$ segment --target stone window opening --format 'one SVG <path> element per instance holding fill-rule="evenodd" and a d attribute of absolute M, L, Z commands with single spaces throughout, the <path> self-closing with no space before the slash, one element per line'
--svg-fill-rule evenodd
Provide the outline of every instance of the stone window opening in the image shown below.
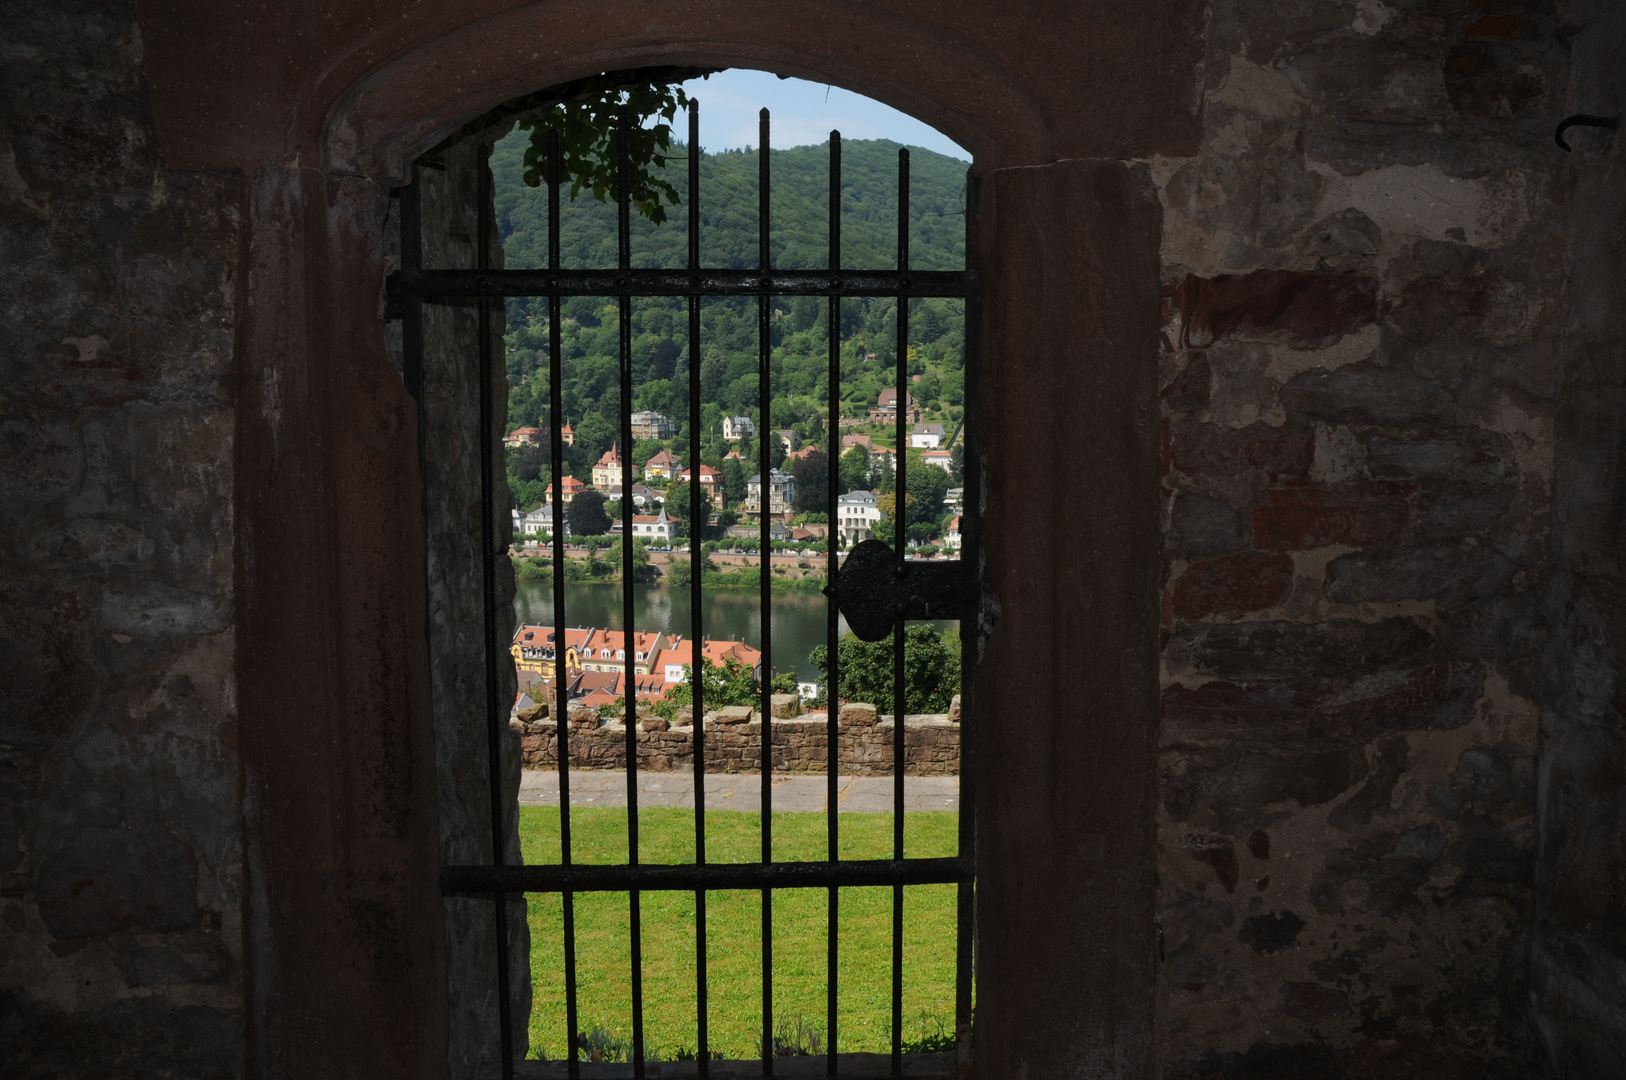
<path fill-rule="evenodd" d="M 894 885 L 894 907 L 901 912 L 904 885 L 937 882 L 947 883 L 956 881 L 960 883 L 958 906 L 959 938 L 959 956 L 956 978 L 959 988 L 956 992 L 957 1002 L 956 1006 L 959 1048 L 958 1055 L 962 1068 L 968 1059 L 970 1043 L 970 994 L 972 925 L 971 920 L 971 899 L 969 871 L 960 868 L 970 866 L 969 825 L 971 817 L 968 811 L 964 816 L 959 843 L 961 854 L 957 859 L 914 859 L 912 864 L 903 864 L 903 828 L 902 819 L 903 797 L 902 768 L 897 771 L 896 845 L 898 849 L 892 858 L 899 861 L 895 870 L 888 872 L 895 876 L 902 874 Z M 430 325 L 429 313 L 436 304 L 414 299 L 406 304 L 407 316 L 403 337 L 414 346 L 405 350 L 406 356 L 403 368 L 410 384 L 414 376 L 422 380 L 420 391 L 427 410 L 436 392 L 457 396 L 457 390 L 449 384 L 460 377 L 467 383 L 467 374 L 457 372 L 456 350 L 447 340 L 439 338 L 437 328 Z M 504 1059 L 504 1074 L 507 1075 L 508 1059 L 523 1056 L 525 1048 L 524 1018 L 529 1012 L 529 988 L 517 985 L 525 980 L 521 974 L 529 971 L 529 958 L 526 938 L 523 932 L 517 932 L 519 921 L 518 912 L 523 910 L 521 903 L 515 903 L 519 898 L 511 895 L 508 902 L 498 901 L 497 911 L 506 913 L 507 960 L 501 966 L 509 975 L 497 980 L 498 1011 L 503 1017 L 502 1027 L 513 1033 L 509 1045 L 501 1048 L 499 1056 Z M 485 1032 L 481 1030 L 481 1012 L 491 1004 L 490 993 L 473 984 L 469 978 L 479 965 L 478 956 L 482 947 L 459 948 L 463 963 L 454 964 L 449 955 L 449 966 L 457 969 L 452 978 L 451 991 L 453 1014 L 453 1057 L 455 1062 L 460 1053 L 470 1060 L 477 1059 L 490 1063 L 489 1051 L 477 1046 L 483 1035 L 489 1043 L 490 1013 L 485 1013 Z M 415 240 L 419 250 L 416 258 L 403 261 L 402 265 L 412 271 L 421 267 L 425 270 L 436 269 L 427 257 L 431 246 L 425 226 L 432 220 L 441 220 L 455 212 L 449 199 L 443 197 L 448 194 L 464 194 L 469 185 L 465 181 L 460 188 L 454 185 L 437 183 L 437 178 L 431 177 L 426 180 L 423 162 L 421 162 L 413 194 L 414 204 L 410 209 L 403 205 L 403 219 L 414 221 L 420 231 Z M 461 445 L 467 447 L 471 441 L 467 430 L 471 416 L 466 412 L 469 405 L 478 400 L 491 400 L 500 386 L 505 389 L 504 380 L 498 374 L 504 365 L 486 360 L 495 352 L 500 352 L 501 318 L 495 316 L 494 307 L 483 300 L 476 303 L 473 327 L 475 332 L 474 349 L 482 358 L 481 370 L 491 372 L 491 386 L 483 391 L 477 387 L 472 390 L 465 385 L 458 400 L 464 405 L 464 414 L 459 418 L 464 430 Z M 489 219 L 489 210 L 480 208 L 488 205 L 493 194 L 492 184 L 487 157 L 489 153 L 489 134 L 494 128 L 488 128 L 478 138 L 462 140 L 466 144 L 472 141 L 474 145 L 472 156 L 467 153 L 467 146 L 447 145 L 423 161 L 431 164 L 435 172 L 453 173 L 453 158 L 458 158 L 458 171 L 462 172 L 471 166 L 474 174 L 473 190 L 476 201 L 475 216 Z M 912 271 L 908 268 L 906 241 L 900 239 L 900 261 L 895 282 L 880 287 L 901 288 L 900 297 L 913 297 L 911 280 L 921 296 L 964 296 L 969 275 L 957 271 L 951 272 L 928 270 Z M 504 762 L 502 769 L 504 776 L 500 783 L 503 790 L 501 794 L 493 794 L 491 801 L 493 817 L 501 804 L 508 819 L 500 831 L 506 838 L 505 845 L 508 851 L 501 858 L 502 863 L 511 866 L 517 865 L 516 851 L 517 843 L 517 810 L 509 803 L 509 792 L 515 785 L 511 761 L 516 755 L 506 739 L 499 752 L 492 743 L 494 756 L 499 754 Z M 468 904 L 468 899 L 454 891 L 448 895 L 448 945 L 471 946 L 476 938 L 491 937 L 485 949 L 488 953 L 497 951 L 495 938 L 492 933 L 481 933 L 474 923 L 479 921 L 479 916 L 471 911 L 462 912 L 470 918 L 458 919 L 453 916 L 453 905 Z M 904 1020 L 900 1012 L 902 999 L 901 985 L 898 981 L 902 952 L 902 922 L 894 922 L 894 962 L 893 1013 L 891 1022 L 893 1075 L 897 1075 L 903 1059 L 899 1048 L 904 1037 L 903 1032 Z M 479 420 L 475 425 L 479 430 L 479 436 L 471 442 L 487 459 L 488 464 L 481 466 L 477 460 L 473 467 L 474 473 L 485 469 L 485 476 L 495 473 L 494 463 L 490 463 L 493 455 L 500 456 L 503 452 L 502 440 L 492 425 L 487 420 Z M 465 247 L 473 247 L 477 267 L 500 269 L 502 255 L 494 234 L 487 234 L 484 226 L 478 226 L 473 230 L 475 237 L 473 244 L 465 243 Z M 903 380 L 905 359 L 913 350 L 906 347 L 908 328 L 908 317 L 898 318 L 898 379 Z M 903 705 L 901 683 L 898 690 L 898 706 L 891 711 L 900 719 L 894 726 L 896 742 L 894 757 L 901 762 L 904 743 Z M 900 218 L 904 222 L 908 221 L 907 206 L 908 153 L 900 151 L 900 167 L 904 185 Z M 765 460 L 759 464 L 760 470 L 772 479 L 776 498 L 780 487 L 785 487 L 788 493 L 790 482 L 788 474 L 767 471 Z M 866 280 L 865 274 L 873 277 L 876 271 L 850 270 L 845 262 L 838 268 L 833 268 L 831 273 L 852 277 L 856 283 Z M 847 876 L 852 878 L 848 885 L 869 881 L 863 878 L 864 868 L 855 864 L 831 863 L 832 868 L 846 866 Z M 834 328 L 839 320 L 838 309 L 831 307 L 831 362 L 836 363 L 836 345 L 840 339 Z M 897 627 L 897 664 L 902 664 L 903 610 L 900 606 Z M 763 952 L 765 969 L 764 1010 L 768 1008 L 769 994 L 767 983 L 771 981 L 766 974 L 771 949 L 764 943 Z M 768 561 L 770 548 L 767 543 L 768 523 L 765 518 L 761 524 L 764 534 L 761 549 L 763 562 Z M 951 1074 L 956 1067 L 951 1063 L 956 1054 L 938 1055 L 948 1059 L 937 1063 L 936 1067 L 946 1070 L 945 1075 Z M 765 928 L 768 924 L 768 899 L 770 886 L 765 885 L 763 897 Z M 834 1003 L 835 999 L 834 972 L 832 968 L 830 993 L 831 997 L 831 1022 L 834 1023 Z M 764 1036 L 764 1068 L 771 1070 L 773 1055 L 765 1051 L 769 1040 Z M 834 516 L 836 476 L 831 476 L 830 513 Z M 763 769 L 764 800 L 769 798 L 770 788 L 768 770 Z M 634 955 L 636 959 L 637 939 L 636 890 L 634 894 Z M 856 1059 L 841 1066 L 850 1076 L 853 1068 L 865 1068 Z M 833 444 L 839 436 L 839 425 L 831 424 L 829 428 L 829 439 Z M 434 470 L 431 466 L 433 455 L 428 448 L 425 453 L 426 473 L 433 474 Z M 762 716 L 766 716 L 769 691 L 764 680 Z M 634 1075 L 642 1075 L 644 1061 L 634 1057 Z M 614 658 L 618 661 L 626 661 L 627 649 L 614 649 Z M 835 879 L 831 878 L 831 920 L 835 919 L 834 911 Z M 832 378 L 831 397 L 831 408 L 837 408 L 837 389 Z M 634 1004 L 634 1041 L 638 1040 L 638 1006 Z M 768 583 L 765 575 L 763 586 L 763 604 L 768 604 Z M 833 705 L 830 710 L 831 737 L 834 737 L 835 709 Z M 767 336 L 763 333 L 763 364 L 767 363 Z M 832 817 L 832 831 L 836 806 L 833 787 L 830 811 Z M 466 235 L 454 230 L 447 230 L 448 237 L 454 240 Z M 908 445 L 901 425 L 898 432 L 899 445 Z M 903 560 L 902 545 L 904 539 L 900 527 L 898 559 Z M 432 605 L 437 602 L 435 583 L 433 576 L 431 581 Z M 924 606 L 916 617 L 945 617 L 941 613 L 928 616 Z M 608 660 L 612 650 L 607 646 L 601 649 L 601 658 Z M 967 344 L 966 369 L 971 369 L 971 348 Z M 572 1051 L 569 1070 L 575 1074 L 576 1062 Z M 764 387 L 762 409 L 766 410 L 768 389 Z M 909 228 L 905 224 L 900 226 L 900 236 L 906 236 Z M 469 326 L 460 327 L 466 332 L 461 336 L 466 346 Z M 631 406 L 627 401 L 622 401 L 622 410 L 624 414 Z M 641 650 L 636 653 L 636 660 L 643 660 L 646 654 Z M 628 707 L 632 709 L 635 696 L 628 695 Z M 831 536 L 831 557 L 835 552 L 835 538 Z M 703 1062 L 700 1066 L 701 1075 L 705 1076 L 707 1067 Z M 837 296 L 844 296 L 843 286 L 837 286 Z M 972 388 L 967 386 L 967 398 L 972 401 Z M 490 577 L 487 573 L 487 596 L 490 594 Z M 626 319 L 625 299 L 623 301 L 622 320 Z M 494 618 L 488 614 L 486 619 L 488 628 Z M 645 688 L 640 684 L 636 684 L 640 696 Z M 701 1037 L 704 1044 L 704 1020 L 702 1020 Z M 948 288 L 949 292 L 936 292 L 930 290 Z M 967 222 L 974 220 L 972 214 L 967 212 Z M 480 560 L 476 549 L 474 563 L 478 564 Z M 900 489 L 904 486 L 905 478 L 899 478 Z M 452 929 L 454 922 L 459 927 L 456 935 Z M 568 1036 L 573 1042 L 575 1027 Z M 422 357 L 421 362 L 415 362 L 415 354 Z M 403 252 L 410 250 L 409 245 L 403 244 Z M 831 1063 L 832 1070 L 837 1067 L 832 1056 Z M 561 573 L 562 567 L 556 567 L 556 576 Z M 625 230 L 625 211 L 623 211 L 623 230 Z M 488 598 L 487 605 L 488 613 L 492 610 Z M 466 862 L 458 871 L 469 868 Z M 489 405 L 481 404 L 480 409 L 488 409 Z M 446 816 L 458 817 L 455 811 Z M 494 669 L 491 678 L 498 678 Z M 623 398 L 627 394 L 623 383 Z M 762 454 L 766 459 L 766 450 L 762 448 Z M 565 727 L 561 719 L 561 734 Z M 705 992 L 702 979 L 702 999 Z M 833 164 L 832 169 L 839 168 L 839 164 Z M 639 967 L 635 958 L 633 968 Z M 833 210 L 832 221 L 837 220 Z M 835 449 L 833 445 L 831 453 L 835 456 Z M 931 876 L 945 874 L 950 877 Z M 764 857 L 767 851 L 765 838 Z M 433 444 L 426 441 L 426 448 Z M 697 580 L 694 588 L 700 588 Z M 437 665 L 442 657 L 436 657 Z M 830 856 L 834 859 L 834 847 Z M 437 599 L 444 601 L 443 594 Z M 633 996 L 636 1003 L 637 990 Z M 767 127 L 764 118 L 764 133 Z M 431 513 L 431 524 L 435 517 Z M 832 938 L 831 949 L 835 949 Z M 551 426 L 557 426 L 557 420 Z M 950 608 L 943 608 L 944 613 Z M 782 478 L 786 483 L 780 484 Z M 556 561 L 560 556 L 556 553 Z"/>

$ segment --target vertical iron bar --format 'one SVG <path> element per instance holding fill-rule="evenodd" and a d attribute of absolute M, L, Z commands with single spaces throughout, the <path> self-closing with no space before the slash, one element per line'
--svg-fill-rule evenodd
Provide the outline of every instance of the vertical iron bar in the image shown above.
<path fill-rule="evenodd" d="M 770 524 L 771 490 L 768 446 L 771 392 L 771 351 L 770 296 L 765 289 L 759 296 L 759 412 L 757 434 L 759 466 L 760 583 L 761 630 L 763 643 L 760 684 L 761 862 L 772 863 L 772 741 L 771 737 L 772 653 L 771 593 L 772 557 Z M 772 913 L 772 890 L 761 890 L 763 1005 L 762 1009 L 763 1075 L 770 1078 L 773 1074 Z M 769 109 L 763 108 L 759 115 L 759 270 L 765 275 L 771 267 L 770 240 L 770 142 Z"/>
<path fill-rule="evenodd" d="M 828 301 L 828 409 L 827 584 L 833 587 L 839 560 L 840 432 L 841 389 L 840 352 L 841 300 L 833 294 Z M 826 638 L 827 672 L 827 856 L 832 864 L 839 859 L 838 794 L 838 764 L 840 748 L 838 678 L 839 612 L 833 599 L 827 601 Z M 827 896 L 827 963 L 826 1076 L 837 1077 L 837 1041 L 839 925 L 838 887 L 831 885 Z M 841 269 L 841 135 L 832 129 L 829 140 L 828 262 L 833 276 Z"/>
<path fill-rule="evenodd" d="M 908 360 L 908 297 L 899 295 L 896 310 L 896 430 L 894 524 L 897 566 L 900 579 L 904 570 L 907 540 Z M 904 859 L 905 713 L 905 623 L 900 613 L 894 624 L 893 661 L 894 695 L 894 859 Z M 902 997 L 903 887 L 895 884 L 893 912 L 892 999 L 892 1076 L 902 1076 Z M 909 270 L 909 207 L 910 159 L 908 150 L 900 147 L 898 159 L 898 271 Z"/>
<path fill-rule="evenodd" d="M 701 488 L 700 321 L 700 298 L 692 294 L 688 299 L 689 385 L 690 550 L 691 646 L 690 674 L 693 745 L 695 824 L 695 860 L 698 866 L 706 863 L 704 710 L 703 597 L 703 529 L 698 523 L 709 517 L 709 497 Z M 702 1080 L 709 1077 L 707 945 L 706 934 L 706 894 L 703 889 L 696 892 L 697 1061 L 697 1077 Z M 700 157 L 698 102 L 689 100 L 688 193 L 688 267 L 692 280 L 699 281 Z"/>
<path fill-rule="evenodd" d="M 975 411 L 978 384 L 977 341 L 980 330 L 980 299 L 974 287 L 964 299 L 964 344 L 965 414 L 962 419 L 962 472 L 961 559 L 973 572 L 980 569 L 980 454 Z M 960 777 L 958 834 L 958 854 L 963 860 L 975 857 L 975 702 L 969 690 L 978 652 L 980 598 L 970 603 L 961 620 L 962 657 L 961 662 Z M 956 1028 L 959 1076 L 969 1077 L 974 969 L 975 895 L 973 882 L 963 882 L 958 885 L 956 979 Z M 968 279 L 977 282 L 975 256 L 979 181 L 967 173 L 966 252 Z"/>
<path fill-rule="evenodd" d="M 634 590 L 631 408 L 633 389 L 631 358 L 631 298 L 625 273 L 631 269 L 630 250 L 630 111 L 624 107 L 619 113 L 617 133 L 618 231 L 618 268 L 622 272 L 619 302 L 619 335 L 621 450 L 621 486 L 624 679 L 623 716 L 627 765 L 628 855 L 631 866 L 639 863 L 639 817 L 637 779 L 638 738 L 636 708 L 637 692 L 635 606 Z M 629 892 L 631 988 L 633 1028 L 633 1075 L 639 1080 L 645 1075 L 641 957 L 641 908 L 639 891 Z"/>
<path fill-rule="evenodd" d="M 569 677 L 566 661 L 568 645 L 565 611 L 565 532 L 563 492 L 563 448 L 562 365 L 560 335 L 562 323 L 561 302 L 557 292 L 549 297 L 550 400 L 549 404 L 553 554 L 552 559 L 555 626 L 553 668 L 555 692 L 557 764 L 559 776 L 561 862 L 568 866 L 572 861 L 569 773 Z M 567 1038 L 567 1073 L 570 1080 L 579 1080 L 579 1064 L 576 1046 L 578 1027 L 573 894 L 566 891 L 561 898 L 563 916 Z M 560 270 L 560 208 L 561 145 L 558 129 L 550 129 L 548 136 L 548 269 Z"/>
<path fill-rule="evenodd" d="M 506 727 L 499 691 L 495 560 L 507 552 L 497 550 L 494 453 L 498 444 L 495 435 L 491 298 L 482 296 L 476 304 L 480 387 L 479 396 L 479 436 L 481 511 L 481 557 L 490 810 L 494 865 L 505 865 L 505 822 L 502 789 L 502 742 Z M 503 1080 L 513 1077 L 513 1058 L 507 914 L 508 893 L 494 893 L 496 927 L 500 1058 Z M 490 170 L 490 145 L 481 145 L 476 156 L 476 269 L 490 269 L 492 180 Z"/>

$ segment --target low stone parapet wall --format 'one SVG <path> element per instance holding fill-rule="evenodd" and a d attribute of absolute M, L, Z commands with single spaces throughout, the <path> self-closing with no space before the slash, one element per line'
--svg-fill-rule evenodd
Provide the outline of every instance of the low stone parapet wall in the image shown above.
<path fill-rule="evenodd" d="M 959 769 L 960 725 L 944 714 L 906 715 L 904 736 L 906 775 L 958 775 Z M 828 759 L 828 729 L 825 714 L 810 714 L 771 722 L 772 771 L 789 773 L 825 773 Z M 703 729 L 707 772 L 758 773 L 761 766 L 761 725 L 753 713 L 749 721 L 709 713 Z M 840 722 L 837 749 L 838 773 L 851 776 L 892 776 L 894 733 L 891 717 L 883 715 L 868 722 Z M 569 735 L 570 764 L 573 769 L 618 770 L 626 768 L 627 730 L 620 721 L 600 721 L 585 710 L 573 709 Z M 693 768 L 694 730 L 689 724 L 637 731 L 638 769 L 653 772 L 685 771 Z M 555 769 L 558 763 L 557 724 L 544 717 L 510 722 L 520 736 L 524 769 Z"/>

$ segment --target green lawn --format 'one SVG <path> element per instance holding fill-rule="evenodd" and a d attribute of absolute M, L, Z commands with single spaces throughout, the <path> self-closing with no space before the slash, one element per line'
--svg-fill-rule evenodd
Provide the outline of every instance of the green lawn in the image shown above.
<path fill-rule="evenodd" d="M 761 1019 L 761 894 L 730 891 L 707 893 L 709 1041 L 728 1058 L 759 1058 Z M 645 1040 L 649 1057 L 671 1059 L 679 1048 L 696 1047 L 695 904 L 694 894 L 661 892 L 641 896 Z M 890 1050 L 891 888 L 840 889 L 839 1046 L 841 1052 Z M 910 1039 L 953 1027 L 956 893 L 953 885 L 909 886 L 905 891 L 904 1037 Z M 581 894 L 574 899 L 579 1023 L 584 1033 L 596 1025 L 631 1040 L 629 898 L 624 894 Z M 827 891 L 803 889 L 774 891 L 774 1026 L 799 1016 L 822 1032 L 826 1013 Z M 566 1050 L 562 900 L 556 893 L 529 896 L 534 1001 L 530 1031 L 531 1056 L 563 1057 Z M 619 863 L 627 860 L 627 818 L 625 809 L 579 808 L 572 811 L 573 853 L 577 862 Z M 640 861 L 664 863 L 693 862 L 694 814 L 686 809 L 647 808 L 640 811 Z M 755 862 L 761 855 L 760 813 L 709 811 L 706 815 L 708 861 Z M 824 859 L 827 855 L 825 814 L 776 812 L 773 816 L 774 858 L 783 861 Z M 842 858 L 887 858 L 892 854 L 891 814 L 845 814 L 840 817 Z M 955 854 L 957 813 L 923 812 L 905 816 L 905 852 L 909 858 Z M 553 863 L 559 860 L 559 810 L 522 806 L 519 826 L 526 863 Z"/>

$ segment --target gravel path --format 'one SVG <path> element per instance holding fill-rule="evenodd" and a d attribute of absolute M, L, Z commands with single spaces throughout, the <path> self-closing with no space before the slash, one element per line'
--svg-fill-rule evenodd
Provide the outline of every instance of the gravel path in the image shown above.
<path fill-rule="evenodd" d="M 893 779 L 889 777 L 838 777 L 838 813 L 888 813 L 893 807 Z M 705 776 L 706 809 L 760 811 L 760 775 L 716 773 Z M 825 775 L 774 775 L 773 780 L 773 810 L 778 811 L 824 812 L 827 805 L 827 781 Z M 626 776 L 624 772 L 571 770 L 571 806 L 626 807 Z M 693 808 L 696 802 L 693 773 L 639 773 L 638 788 L 640 806 Z M 958 777 L 912 777 L 905 777 L 905 807 L 906 811 L 958 810 Z M 554 770 L 522 770 L 519 805 L 559 806 L 558 773 Z"/>

